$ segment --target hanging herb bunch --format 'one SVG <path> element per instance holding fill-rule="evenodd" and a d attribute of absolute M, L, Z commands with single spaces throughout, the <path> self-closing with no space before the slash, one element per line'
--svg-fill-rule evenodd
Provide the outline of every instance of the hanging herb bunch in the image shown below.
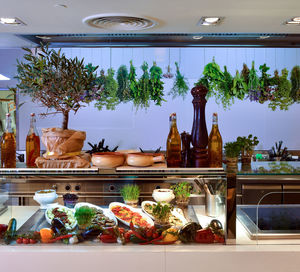
<path fill-rule="evenodd" d="M 117 96 L 121 102 L 126 102 L 130 100 L 129 75 L 127 67 L 125 65 L 121 65 L 118 70 L 117 73 L 117 79 L 118 87 Z"/>
<path fill-rule="evenodd" d="M 290 79 L 291 83 L 291 97 L 292 97 L 294 101 L 298 102 L 300 99 L 300 66 L 296 65 L 298 66 L 293 67 L 292 72 L 291 70 L 291 75 Z"/>
<path fill-rule="evenodd" d="M 137 102 L 139 104 L 136 106 L 140 106 L 146 108 L 150 106 L 150 78 L 148 70 L 148 66 L 147 62 L 144 62 L 141 67 L 143 73 L 140 79 L 139 80 L 138 84 L 140 92 L 138 93 L 140 94 Z"/>
<path fill-rule="evenodd" d="M 253 60 L 252 62 L 252 66 L 249 72 L 248 79 L 248 96 L 251 102 L 252 101 L 259 101 L 261 95 L 260 84 L 259 78 L 257 74 L 257 70 L 255 68 L 255 64 Z"/>
<path fill-rule="evenodd" d="M 140 90 L 137 78 L 136 77 L 136 69 L 133 65 L 132 61 L 130 61 L 130 65 L 129 78 L 129 83 L 130 95 L 134 104 L 134 106 L 137 106 L 138 108 L 139 102 Z"/>
<path fill-rule="evenodd" d="M 185 79 L 184 75 L 180 72 L 178 63 L 176 62 L 175 61 L 176 71 L 176 78 L 175 78 L 173 86 L 168 95 L 172 95 L 173 99 L 177 97 L 177 96 L 181 96 L 184 99 L 189 89 L 187 80 Z"/>
<path fill-rule="evenodd" d="M 224 109 L 228 109 L 234 102 L 234 96 L 232 92 L 233 84 L 233 78 L 227 69 L 227 66 L 224 66 L 224 70 L 223 75 L 224 73 L 224 79 L 223 81 L 219 83 L 218 88 L 219 86 L 219 91 L 220 95 L 221 93 L 223 94 L 219 97 Z"/>
<path fill-rule="evenodd" d="M 150 94 L 151 98 L 155 103 L 155 105 L 157 105 L 161 106 L 161 102 L 163 101 L 165 102 L 167 101 L 163 99 L 164 94 L 163 91 L 164 88 L 163 85 L 164 84 L 162 80 L 162 69 L 156 65 L 156 62 L 153 62 L 153 66 L 150 69 Z"/>
<path fill-rule="evenodd" d="M 260 80 L 259 78 L 260 84 L 261 94 L 259 98 L 259 103 L 263 103 L 262 104 L 270 99 L 272 95 L 272 88 L 270 87 L 271 85 L 272 87 L 270 74 L 267 73 L 270 68 L 265 64 L 259 66 L 259 69 L 261 73 L 261 75 Z"/>
<path fill-rule="evenodd" d="M 248 92 L 248 88 L 247 84 L 244 80 L 244 79 L 240 74 L 238 70 L 236 72 L 235 78 L 234 76 L 233 83 L 232 92 L 234 96 L 241 100 L 243 100 Z"/>

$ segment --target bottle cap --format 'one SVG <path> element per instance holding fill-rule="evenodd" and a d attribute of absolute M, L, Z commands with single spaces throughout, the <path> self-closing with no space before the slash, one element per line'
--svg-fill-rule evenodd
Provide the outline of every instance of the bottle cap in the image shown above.
<path fill-rule="evenodd" d="M 35 116 L 35 113 L 31 113 L 30 116 Z"/>
<path fill-rule="evenodd" d="M 9 117 L 10 115 L 10 113 L 6 113 L 6 116 Z"/>

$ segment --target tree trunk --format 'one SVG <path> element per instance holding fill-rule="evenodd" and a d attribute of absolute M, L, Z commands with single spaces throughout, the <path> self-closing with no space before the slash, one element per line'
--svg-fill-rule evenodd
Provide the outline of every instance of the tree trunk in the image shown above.
<path fill-rule="evenodd" d="M 63 112 L 63 118 L 62 129 L 66 130 L 67 128 L 68 130 L 68 126 L 69 112 L 67 111 L 65 112 Z"/>

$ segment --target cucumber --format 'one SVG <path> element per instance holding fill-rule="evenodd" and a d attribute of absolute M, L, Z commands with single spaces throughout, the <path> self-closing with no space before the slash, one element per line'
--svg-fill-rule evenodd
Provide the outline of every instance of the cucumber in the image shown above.
<path fill-rule="evenodd" d="M 9 219 L 11 220 L 9 221 L 7 230 L 4 235 L 4 240 L 5 244 L 10 244 L 15 237 L 16 235 L 17 222 L 15 218 L 11 218 L 13 219 Z"/>

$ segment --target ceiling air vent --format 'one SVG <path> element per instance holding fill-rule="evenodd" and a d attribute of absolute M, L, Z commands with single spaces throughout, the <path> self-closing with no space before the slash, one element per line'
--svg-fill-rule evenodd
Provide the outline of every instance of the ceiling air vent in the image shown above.
<path fill-rule="evenodd" d="M 151 28 L 157 25 L 157 22 L 154 21 L 149 19 L 139 17 L 123 15 L 93 15 L 83 19 L 83 22 L 92 27 L 100 28 L 105 29 L 112 30 L 135 31 L 147 29 Z"/>

